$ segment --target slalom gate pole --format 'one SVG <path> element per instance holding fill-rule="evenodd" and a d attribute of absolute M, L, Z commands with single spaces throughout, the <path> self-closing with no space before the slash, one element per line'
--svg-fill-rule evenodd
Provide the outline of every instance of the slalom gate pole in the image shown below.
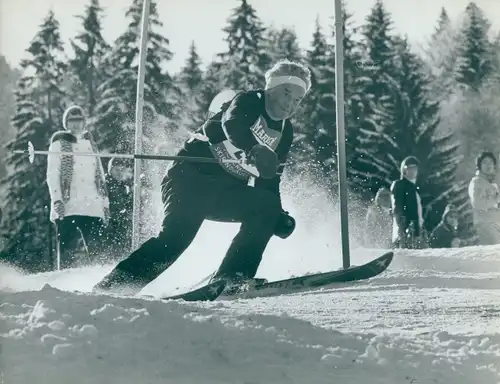
<path fill-rule="evenodd" d="M 336 118 L 337 152 L 338 172 L 338 181 L 339 201 L 340 207 L 339 214 L 340 214 L 342 250 L 343 268 L 346 269 L 350 267 L 350 252 L 348 225 L 348 215 L 347 202 L 348 198 L 347 189 L 346 161 L 345 138 L 344 94 L 344 69 L 343 26 L 343 17 L 341 0 L 334 0 L 335 2 L 335 82 Z"/>
<path fill-rule="evenodd" d="M 148 35 L 150 4 L 150 0 L 143 0 L 143 5 L 141 25 L 140 45 L 137 86 L 135 120 L 135 153 L 142 153 L 142 131 L 144 95 L 144 85 L 146 66 Z M 135 159 L 140 160 L 134 162 L 133 218 L 132 225 L 132 251 L 136 249 L 139 241 L 140 233 L 140 216 L 141 194 L 141 180 L 140 176 L 142 172 L 142 162 L 140 158 Z"/>

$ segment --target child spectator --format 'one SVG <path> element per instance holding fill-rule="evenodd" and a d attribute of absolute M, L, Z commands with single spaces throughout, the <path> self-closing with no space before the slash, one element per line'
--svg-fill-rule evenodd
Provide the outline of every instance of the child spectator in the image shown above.
<path fill-rule="evenodd" d="M 429 248 L 445 248 L 460 247 L 462 244 L 462 242 L 458 236 L 457 231 L 459 218 L 458 213 L 451 205 L 447 205 L 444 211 L 441 221 L 432 232 L 430 236 L 429 243 Z"/>

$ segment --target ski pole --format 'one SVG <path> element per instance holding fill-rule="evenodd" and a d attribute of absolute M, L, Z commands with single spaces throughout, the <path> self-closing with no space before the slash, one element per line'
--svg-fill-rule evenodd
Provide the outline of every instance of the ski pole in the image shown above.
<path fill-rule="evenodd" d="M 32 143 L 28 141 L 28 151 L 14 150 L 13 152 L 17 154 L 28 154 L 30 163 L 33 163 L 35 155 L 48 155 L 52 154 L 63 155 L 88 156 L 99 157 L 111 157 L 133 159 L 161 160 L 168 161 L 173 161 L 177 160 L 182 161 L 204 163 L 231 163 L 244 164 L 244 160 L 230 159 L 219 159 L 204 157 L 174 156 L 157 155 L 137 154 L 100 153 L 80 152 L 71 152 L 41 151 L 35 150 Z"/>

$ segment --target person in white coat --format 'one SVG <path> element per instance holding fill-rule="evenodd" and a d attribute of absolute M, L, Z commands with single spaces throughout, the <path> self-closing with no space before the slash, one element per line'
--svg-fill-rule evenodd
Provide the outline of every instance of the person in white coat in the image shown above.
<path fill-rule="evenodd" d="M 479 245 L 492 245 L 500 243 L 500 190 L 495 180 L 497 173 L 497 160 L 495 156 L 492 152 L 484 151 L 477 156 L 476 161 L 476 173 L 470 182 L 468 190 L 471 203 L 473 210 L 474 223 L 479 237 Z"/>
<path fill-rule="evenodd" d="M 74 267 L 80 264 L 77 255 L 79 241 L 83 239 L 90 260 L 95 260 L 99 255 L 99 251 L 103 243 L 104 230 L 109 218 L 109 201 L 104 172 L 100 158 L 96 156 L 81 156 L 69 154 L 79 152 L 99 152 L 90 132 L 86 130 L 85 112 L 80 106 L 73 105 L 66 109 L 63 116 L 63 126 L 66 131 L 59 131 L 53 134 L 49 148 L 50 152 L 68 152 L 68 154 L 49 154 L 47 169 L 47 183 L 50 191 L 51 203 L 50 219 L 56 226 L 58 254 L 57 269 Z"/>

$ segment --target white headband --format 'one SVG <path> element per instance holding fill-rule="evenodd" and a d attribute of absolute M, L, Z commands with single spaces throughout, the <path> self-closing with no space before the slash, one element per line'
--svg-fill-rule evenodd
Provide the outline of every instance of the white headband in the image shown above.
<path fill-rule="evenodd" d="M 305 81 L 298 77 L 294 76 L 271 76 L 266 83 L 266 85 L 265 89 L 270 89 L 283 84 L 291 84 L 296 85 L 302 87 L 307 93 L 307 86 Z"/>

